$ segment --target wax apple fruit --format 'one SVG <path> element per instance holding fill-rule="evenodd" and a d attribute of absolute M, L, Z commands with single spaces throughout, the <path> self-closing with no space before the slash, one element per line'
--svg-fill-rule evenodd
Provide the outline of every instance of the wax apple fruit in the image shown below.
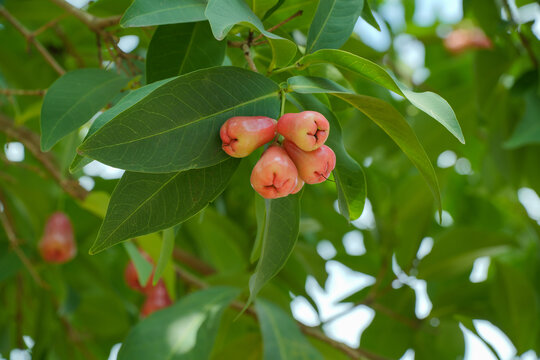
<path fill-rule="evenodd" d="M 492 48 L 492 43 L 490 39 L 485 35 L 481 29 L 477 28 L 463 28 L 454 30 L 444 39 L 444 45 L 447 50 L 453 54 L 458 54 L 463 52 L 469 49 L 488 49 Z"/>
<path fill-rule="evenodd" d="M 283 146 L 287 153 L 293 161 L 298 171 L 299 176 L 308 184 L 314 184 L 323 182 L 327 179 L 331 172 L 335 168 L 336 158 L 334 152 L 328 146 L 324 145 L 313 151 L 307 152 L 302 150 L 291 141 L 285 140 Z"/>
<path fill-rule="evenodd" d="M 305 183 L 300 177 L 297 177 L 297 183 L 296 187 L 292 190 L 290 194 L 295 194 L 299 192 L 301 190 Z"/>
<path fill-rule="evenodd" d="M 254 167 L 250 178 L 252 187 L 264 198 L 271 199 L 287 196 L 296 187 L 298 174 L 297 170 L 293 162 L 281 146 L 273 145 L 266 150 Z"/>
<path fill-rule="evenodd" d="M 229 119 L 223 124 L 220 131 L 220 135 L 222 142 L 222 149 L 231 156 L 239 158 L 246 157 L 259 147 L 272 140 L 276 134 L 276 120 L 267 117 L 259 116 L 237 116 Z"/>
<path fill-rule="evenodd" d="M 151 287 L 147 294 L 147 297 L 142 307 L 141 312 L 141 316 L 145 317 L 149 315 L 154 312 L 169 306 L 173 303 L 172 302 L 168 294 L 167 290 L 163 281 L 159 280 L 155 287 Z"/>
<path fill-rule="evenodd" d="M 301 149 L 305 151 L 311 151 L 315 150 L 324 144 L 329 134 L 329 124 L 327 119 L 320 113 L 313 111 L 306 111 L 298 113 L 291 113 L 285 114 L 278 119 L 277 132 L 283 136 L 284 138 L 293 142 Z"/>
<path fill-rule="evenodd" d="M 39 243 L 38 248 L 43 259 L 48 262 L 55 263 L 64 263 L 74 258 L 76 254 L 77 250 L 76 244 L 74 240 L 73 228 L 70 220 L 63 212 L 57 212 L 52 215 L 48 219 L 45 227 L 44 234 Z"/>

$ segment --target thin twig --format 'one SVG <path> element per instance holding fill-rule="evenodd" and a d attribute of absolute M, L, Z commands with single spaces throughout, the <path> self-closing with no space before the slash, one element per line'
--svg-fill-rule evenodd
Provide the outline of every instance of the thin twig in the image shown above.
<path fill-rule="evenodd" d="M 83 58 L 77 51 L 75 47 L 68 37 L 64 31 L 59 25 L 55 25 L 53 28 L 56 34 L 61 40 L 62 41 L 67 52 L 74 58 L 76 62 L 78 67 L 81 68 L 85 67 L 85 62 Z"/>
<path fill-rule="evenodd" d="M 56 24 L 67 16 L 67 14 L 63 14 L 50 21 L 36 30 L 32 32 L 32 36 L 35 37 L 36 37 L 48 29 L 55 26 Z"/>
<path fill-rule="evenodd" d="M 57 166 L 55 160 L 50 153 L 46 153 L 41 151 L 39 146 L 40 142 L 38 135 L 23 126 L 17 126 L 6 116 L 0 113 L 0 131 L 4 132 L 6 135 L 22 143 L 36 158 L 43 165 L 46 170 L 67 194 L 78 200 L 84 200 L 88 193 L 88 191 L 81 187 L 79 183 L 75 179 L 69 178 L 64 178 Z"/>
<path fill-rule="evenodd" d="M 503 6 L 511 22 L 515 27 L 518 34 L 519 39 L 526 51 L 535 69 L 538 69 L 539 65 L 535 55 L 527 38 L 521 31 L 520 26 L 516 20 L 514 16 L 510 6 L 507 0 L 503 0 Z"/>
<path fill-rule="evenodd" d="M 317 328 L 307 326 L 298 322 L 297 324 L 303 333 L 318 339 L 341 351 L 352 359 L 360 359 L 364 358 L 372 360 L 388 360 L 385 358 L 380 356 L 359 348 L 353 348 L 338 341 L 332 339 L 327 336 Z M 185 270 L 176 265 L 175 269 L 178 276 L 186 283 L 200 289 L 207 288 L 209 285 Z M 246 304 L 239 301 L 234 301 L 231 305 L 231 307 L 242 312 Z M 257 315 L 253 307 L 248 307 L 244 313 L 256 319 L 257 319 Z"/>
<path fill-rule="evenodd" d="M 15 233 L 14 227 L 9 215 L 7 202 L 5 198 L 0 191 L 0 202 L 2 205 L 3 209 L 0 213 L 0 221 L 10 243 L 11 247 L 15 253 L 19 258 L 30 274 L 38 286 L 43 288 L 47 288 L 48 286 L 42 279 L 24 252 L 19 248 L 19 242 Z"/>
<path fill-rule="evenodd" d="M 271 32 L 275 30 L 289 22 L 295 18 L 302 15 L 303 14 L 303 10 L 301 10 L 297 11 L 297 12 L 281 22 L 273 26 L 266 31 Z M 260 34 L 260 35 L 253 39 L 253 43 L 256 43 L 257 41 L 262 39 L 264 35 L 262 34 Z"/>
<path fill-rule="evenodd" d="M 105 28 L 111 26 L 117 25 L 119 23 L 121 16 L 115 16 L 104 18 L 97 17 L 73 6 L 67 2 L 63 0 L 49 0 L 53 3 L 62 8 L 72 15 L 76 17 L 88 27 L 93 31 L 99 32 Z"/>
<path fill-rule="evenodd" d="M 47 90 L 43 89 L 0 89 L 0 94 L 10 96 L 10 95 L 23 96 L 44 96 Z"/>
<path fill-rule="evenodd" d="M 25 38 L 28 42 L 33 44 L 38 51 L 42 56 L 51 66 L 59 75 L 64 75 L 66 71 L 57 62 L 42 44 L 34 37 L 32 32 L 31 32 L 25 27 L 2 6 L 0 6 L 0 14 L 8 20 Z"/>
<path fill-rule="evenodd" d="M 254 63 L 252 57 L 251 59 L 251 54 L 249 45 L 246 43 L 245 42 L 242 46 L 242 50 L 245 58 L 251 70 L 255 72 L 259 72 L 258 71 L 255 64 Z"/>
<path fill-rule="evenodd" d="M 173 257 L 175 260 L 180 262 L 194 270 L 203 275 L 210 275 L 215 273 L 217 271 L 210 266 L 196 257 L 190 254 L 189 253 L 178 248 L 175 248 L 173 252 Z"/>

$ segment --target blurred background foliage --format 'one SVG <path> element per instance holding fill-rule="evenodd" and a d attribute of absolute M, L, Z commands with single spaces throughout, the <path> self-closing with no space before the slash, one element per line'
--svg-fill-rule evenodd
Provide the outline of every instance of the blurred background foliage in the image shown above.
<path fill-rule="evenodd" d="M 336 212 L 336 190 L 330 182 L 306 188 L 302 199 L 301 232 L 298 245 L 282 272 L 260 294 L 291 314 L 291 300 L 305 299 L 304 312 L 292 310 L 299 320 L 325 329 L 329 335 L 342 340 L 344 331 L 331 326 L 339 307 L 347 318 L 356 306 L 372 311 L 371 321 L 357 326 L 350 344 L 394 360 L 405 355 L 419 359 L 457 359 L 465 354 L 464 330 L 479 333 L 473 319 L 486 320 L 504 332 L 518 354 L 540 350 L 540 93 L 538 64 L 540 57 L 540 3 L 532 0 L 473 0 L 453 1 L 371 0 L 370 4 L 381 32 L 361 19 L 343 49 L 383 65 L 416 91 L 434 91 L 447 100 L 454 109 L 466 139 L 465 146 L 446 133 L 445 129 L 402 99 L 356 75 L 324 64 L 310 67 L 310 75 L 327 77 L 357 92 L 390 101 L 412 125 L 435 166 L 441 189 L 443 208 L 442 223 L 438 223 L 434 199 L 421 176 L 390 138 L 363 115 L 334 97 L 316 96 L 334 109 L 342 125 L 346 149 L 365 169 L 369 201 L 360 220 L 349 223 Z M 48 287 L 40 287 L 20 259 L 5 231 L 0 231 L 0 354 L 6 356 L 13 348 L 25 349 L 21 335 L 29 335 L 35 342 L 32 353 L 35 359 L 104 359 L 138 321 L 142 297 L 127 288 L 122 275 L 129 257 L 120 245 L 94 256 L 87 255 L 101 222 L 98 209 L 104 210 L 107 204 L 97 195 L 83 202 L 66 194 L 35 153 L 9 132 L 7 120 L 39 134 L 39 120 L 42 97 L 15 95 L 0 91 L 0 198 L 3 216 L 13 225 L 19 251 L 23 252 Z M 182 225 L 174 242 L 183 253 L 175 257 L 179 264 L 214 285 L 233 285 L 244 288 L 254 267 L 249 258 L 257 229 L 254 194 L 248 181 L 255 156 L 243 162 L 226 191 L 208 208 Z M 99 59 L 110 61 L 110 55 L 86 26 L 47 0 L 3 0 L 3 6 L 31 32 L 48 26 L 35 37 L 66 70 L 99 66 Z M 47 89 L 58 76 L 24 37 L 0 15 L 0 89 Z M 66 212 L 73 221 L 79 252 L 75 260 L 59 267 L 42 262 L 36 248 L 48 216 L 58 209 Z M 233 323 L 236 311 L 226 310 L 212 358 L 262 358 L 262 342 L 255 320 L 245 316 Z M 317 1 L 288 0 L 264 22 L 267 29 L 301 9 L 305 12 L 276 31 L 304 45 Z M 349 305 L 338 307 L 322 303 L 314 288 L 332 290 L 327 270 L 329 262 L 339 263 L 367 279 L 362 285 L 346 291 L 339 301 Z M 94 194 L 111 193 L 119 173 L 93 163 L 73 177 Z M 486 49 L 472 45 L 456 54 L 443 41 L 456 29 L 481 29 L 492 43 Z M 113 28 L 114 37 L 132 45 L 128 52 L 145 57 L 154 28 Z M 69 164 L 84 132 L 69 135 L 49 153 L 63 179 L 69 179 Z M 99 0 L 87 6 L 90 13 L 103 17 L 123 14 L 130 0 Z M 267 45 L 253 48 L 254 62 L 262 73 L 272 57 Z M 241 49 L 229 47 L 225 63 L 246 67 Z M 260 18 L 276 1 L 246 0 Z M 326 344 L 310 339 L 327 359 L 345 358 Z M 178 298 L 194 289 L 190 283 L 168 280 Z M 182 254 L 202 261 L 212 270 L 205 273 L 184 263 Z M 139 241 L 149 253 L 159 254 L 160 242 Z M 297 111 L 291 103 L 286 110 Z M 237 33 L 247 32 L 239 25 Z"/>

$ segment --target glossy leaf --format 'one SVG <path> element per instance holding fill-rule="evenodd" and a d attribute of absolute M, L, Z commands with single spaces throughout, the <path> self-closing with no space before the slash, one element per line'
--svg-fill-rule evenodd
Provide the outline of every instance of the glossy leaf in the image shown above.
<path fill-rule="evenodd" d="M 512 239 L 504 235 L 476 229 L 466 228 L 457 228 L 444 233 L 439 237 L 435 239 L 435 243 L 432 250 L 420 263 L 418 267 L 418 277 L 425 279 L 444 279 L 466 271 L 470 271 L 474 262 L 478 257 L 487 256 L 493 256 L 508 251 L 513 244 Z"/>
<path fill-rule="evenodd" d="M 266 216 L 266 206 L 264 198 L 259 196 L 255 196 L 255 207 L 257 226 L 257 231 L 254 242 L 252 250 L 250 257 L 250 262 L 253 263 L 257 261 L 260 257 L 263 239 L 265 226 Z"/>
<path fill-rule="evenodd" d="M 125 27 L 162 25 L 164 24 L 185 23 L 194 22 L 206 20 L 204 13 L 206 6 L 206 0 L 184 0 L 180 1 L 174 0 L 134 0 L 133 4 L 126 11 L 121 19 L 120 24 Z"/>
<path fill-rule="evenodd" d="M 289 314 L 285 313 L 281 308 L 268 301 L 260 299 L 255 302 L 255 309 L 258 317 L 263 338 L 264 359 L 281 360 L 309 359 L 311 360 L 324 359 L 321 355 L 309 342 L 299 330 L 298 326 Z"/>
<path fill-rule="evenodd" d="M 112 97 L 118 93 L 127 83 L 128 79 L 120 76 L 116 73 L 99 69 L 79 69 L 67 73 L 56 81 L 48 90 L 44 98 L 41 115 L 41 147 L 43 151 L 49 150 L 61 139 L 85 123 L 108 103 Z"/>
<path fill-rule="evenodd" d="M 127 239 L 161 230 L 177 224 L 191 217 L 208 205 L 212 201 L 224 190 L 239 163 L 238 159 L 230 159 L 212 167 L 167 174 L 150 174 L 126 172 L 116 187 L 111 197 L 107 213 L 94 244 L 90 250 L 90 254 L 94 254 Z"/>
<path fill-rule="evenodd" d="M 148 49 L 146 61 L 146 78 L 149 83 L 201 69 L 221 65 L 225 56 L 226 42 L 222 41 L 217 41 L 213 36 L 208 22 L 204 22 L 164 25 L 158 27 L 153 36 Z"/>
<path fill-rule="evenodd" d="M 248 303 L 252 301 L 265 284 L 269 281 L 282 269 L 293 250 L 298 236 L 299 228 L 300 202 L 302 192 L 282 198 L 266 200 L 266 217 L 260 258 L 254 273 L 249 280 L 250 296 Z"/>
<path fill-rule="evenodd" d="M 361 14 L 362 19 L 363 19 L 369 24 L 380 32 L 382 30 L 381 29 L 378 23 L 373 14 L 369 4 L 369 0 L 364 0 L 364 5 Z"/>
<path fill-rule="evenodd" d="M 354 28 L 356 22 L 364 6 L 364 0 L 320 0 L 319 4 L 308 33 L 306 49 L 306 53 L 311 53 L 321 49 L 336 49 L 342 46 L 350 36 Z"/>
<path fill-rule="evenodd" d="M 540 117 L 540 97 L 531 90 L 526 97 L 526 101 L 525 112 L 522 118 L 517 125 L 509 140 L 504 144 L 506 148 L 513 149 L 528 145 L 536 144 L 540 144 L 540 123 L 538 120 Z"/>
<path fill-rule="evenodd" d="M 238 115 L 249 116 L 254 115 L 275 118 L 279 113 L 278 85 L 260 74 L 234 67 L 218 67 L 198 71 L 175 78 L 154 90 L 141 100 L 109 121 L 83 142 L 79 149 L 83 154 L 114 167 L 141 172 L 164 173 L 212 166 L 230 157 L 221 149 L 219 129 L 228 118 Z"/>
<path fill-rule="evenodd" d="M 453 111 L 448 102 L 438 95 L 432 92 L 425 92 L 419 93 L 411 91 L 400 82 L 396 80 L 380 66 L 368 60 L 348 52 L 338 50 L 324 49 L 305 56 L 297 62 L 297 69 L 304 69 L 313 64 L 326 63 L 334 65 L 356 73 L 406 98 L 415 106 L 439 122 L 460 141 L 464 144 L 464 139 L 461 128 Z"/>
<path fill-rule="evenodd" d="M 168 263 L 170 263 L 173 255 L 175 234 L 174 233 L 174 227 L 173 227 L 163 230 L 162 239 L 163 239 L 160 254 L 155 270 L 153 280 L 153 285 L 157 284 L 165 269 Z"/>
<path fill-rule="evenodd" d="M 118 360 L 137 360 L 141 359 L 166 360 L 209 359 L 216 338 L 223 311 L 238 294 L 239 290 L 229 287 L 214 287 L 193 293 L 183 298 L 171 306 L 155 313 L 135 326 L 125 339 L 118 355 Z"/>
<path fill-rule="evenodd" d="M 153 269 L 153 265 L 145 258 L 133 243 L 129 242 L 125 242 L 124 247 L 128 253 L 135 267 L 138 278 L 139 284 L 143 287 L 147 284 L 150 277 Z"/>
<path fill-rule="evenodd" d="M 220 40 L 224 39 L 233 26 L 239 23 L 249 23 L 265 36 L 268 40 L 273 52 L 273 58 L 269 68 L 271 69 L 277 66 L 280 67 L 288 65 L 296 54 L 297 48 L 294 42 L 269 32 L 265 30 L 263 23 L 253 12 L 243 0 L 209 0 L 205 13 L 210 23 L 214 35 L 216 39 Z"/>

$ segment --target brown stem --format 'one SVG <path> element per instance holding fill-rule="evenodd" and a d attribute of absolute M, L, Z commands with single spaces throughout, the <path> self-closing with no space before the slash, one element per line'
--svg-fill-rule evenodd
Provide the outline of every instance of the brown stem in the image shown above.
<path fill-rule="evenodd" d="M 0 94 L 10 96 L 10 95 L 23 96 L 44 96 L 47 90 L 43 89 L 31 89 L 33 90 L 25 89 L 0 89 Z"/>
<path fill-rule="evenodd" d="M 363 349 L 350 347 L 347 345 L 332 339 L 327 336 L 317 328 L 307 326 L 298 322 L 297 324 L 302 332 L 307 335 L 315 338 L 326 343 L 347 355 L 352 359 L 360 359 L 365 358 L 371 360 L 388 360 L 385 358 L 377 355 Z M 186 283 L 196 288 L 203 289 L 209 287 L 206 283 L 180 267 L 176 265 L 175 269 L 178 276 L 181 279 Z M 231 307 L 239 311 L 243 310 L 246 304 L 239 301 L 234 301 L 231 305 Z M 249 307 L 245 310 L 245 314 L 257 319 L 257 315 L 253 307 Z"/>
<path fill-rule="evenodd" d="M 252 57 L 251 59 L 251 54 L 249 45 L 246 43 L 245 42 L 242 46 L 242 51 L 243 49 L 244 56 L 251 70 L 255 72 L 259 72 L 258 71 L 255 64 L 254 63 Z"/>
<path fill-rule="evenodd" d="M 46 170 L 61 187 L 65 192 L 74 198 L 83 201 L 88 194 L 88 191 L 81 187 L 79 183 L 75 179 L 69 178 L 64 178 L 57 166 L 55 160 L 50 153 L 46 153 L 41 151 L 39 146 L 40 142 L 38 135 L 23 126 L 17 126 L 6 116 L 0 113 L 0 131 L 4 132 L 6 135 L 22 143 L 36 158 L 43 165 Z"/>
<path fill-rule="evenodd" d="M 55 26 L 56 24 L 67 16 L 67 14 L 63 14 L 50 21 L 36 30 L 32 32 L 32 36 L 36 37 L 48 29 Z"/>
<path fill-rule="evenodd" d="M 215 273 L 217 271 L 210 266 L 196 257 L 187 252 L 182 250 L 178 248 L 174 248 L 173 257 L 175 260 L 180 262 L 194 270 L 203 275 L 210 275 Z"/>
<path fill-rule="evenodd" d="M 6 200 L 3 194 L 0 191 L 0 202 L 3 208 L 0 212 L 0 221 L 10 243 L 11 247 L 15 253 L 19 258 L 30 274 L 38 286 L 44 288 L 48 288 L 48 285 L 43 281 L 34 267 L 24 252 L 20 249 L 18 240 L 15 231 L 13 224 L 9 215 L 9 212 Z"/>
<path fill-rule="evenodd" d="M 118 24 L 120 20 L 121 16 L 114 16 L 106 18 L 100 18 L 88 13 L 73 6 L 67 2 L 63 0 L 49 0 L 53 3 L 62 8 L 72 15 L 76 17 L 94 32 L 99 32 L 105 28 L 111 26 Z"/>
<path fill-rule="evenodd" d="M 297 11 L 297 12 L 281 22 L 273 26 L 266 31 L 271 32 L 275 30 L 289 22 L 295 18 L 302 15 L 303 14 L 303 10 L 301 10 Z M 253 39 L 253 43 L 254 43 L 263 38 L 263 34 L 260 34 L 260 35 Z"/>
<path fill-rule="evenodd" d="M 64 75 L 66 71 L 56 61 L 43 45 L 34 37 L 32 32 L 31 32 L 25 27 L 2 6 L 0 6 L 0 14 L 4 17 L 26 38 L 27 42 L 32 43 L 38 51 L 42 56 L 51 66 L 59 75 Z"/>
<path fill-rule="evenodd" d="M 370 306 L 375 310 L 378 311 L 383 314 L 414 329 L 418 329 L 420 325 L 421 321 L 409 318 L 398 313 L 389 308 L 386 307 L 378 303 L 374 303 Z"/>
<path fill-rule="evenodd" d="M 55 25 L 53 28 L 56 34 L 61 40 L 62 41 L 67 52 L 74 58 L 76 62 L 78 67 L 81 68 L 85 67 L 85 62 L 83 58 L 77 51 L 75 47 L 68 37 L 64 31 L 59 25 Z"/>

